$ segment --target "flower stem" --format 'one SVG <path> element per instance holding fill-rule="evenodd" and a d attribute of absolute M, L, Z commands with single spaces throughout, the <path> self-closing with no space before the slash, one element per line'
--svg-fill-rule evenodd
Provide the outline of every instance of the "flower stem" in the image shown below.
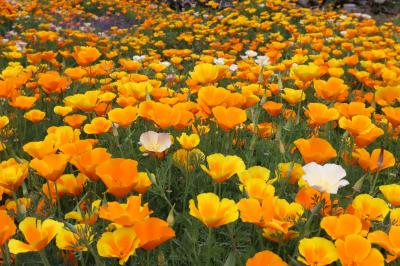
<path fill-rule="evenodd" d="M 212 229 L 210 226 L 208 229 L 208 234 L 206 242 L 206 264 L 204 265 L 212 265 L 210 264 L 211 256 L 212 240 Z"/>
<path fill-rule="evenodd" d="M 3 256 L 5 265 L 11 265 L 10 258 L 10 254 L 8 248 L 8 241 L 6 241 L 6 242 L 1 249 L 2 251 Z"/>
<path fill-rule="evenodd" d="M 372 195 L 374 194 L 375 188 L 376 186 L 377 180 L 379 176 L 380 171 L 378 170 L 377 170 L 372 180 L 372 182 L 369 194 Z"/>
<path fill-rule="evenodd" d="M 94 257 L 96 266 L 104 266 L 104 264 L 100 259 L 97 253 L 96 252 L 88 242 L 87 245 L 86 245 L 89 251 L 92 255 Z"/>
<path fill-rule="evenodd" d="M 57 205 L 57 209 L 60 217 L 62 217 L 61 205 L 60 201 L 60 197 L 58 192 L 58 188 L 56 182 L 54 182 L 55 189 L 56 195 Z"/>
<path fill-rule="evenodd" d="M 39 253 L 40 256 L 44 266 L 51 266 L 50 262 L 49 262 L 44 249 L 42 250 L 40 250 Z"/>

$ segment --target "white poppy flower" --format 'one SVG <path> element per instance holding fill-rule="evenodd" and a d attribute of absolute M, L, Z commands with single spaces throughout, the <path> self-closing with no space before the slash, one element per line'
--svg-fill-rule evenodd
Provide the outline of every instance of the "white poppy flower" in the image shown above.
<path fill-rule="evenodd" d="M 256 58 L 255 63 L 259 65 L 260 66 L 265 66 L 270 65 L 270 60 L 268 56 L 257 56 L 257 60 Z"/>
<path fill-rule="evenodd" d="M 326 192 L 332 194 L 337 194 L 338 189 L 345 186 L 349 184 L 349 183 L 346 179 L 342 179 L 346 176 L 346 173 L 342 166 L 334 164 L 330 164 L 320 165 L 314 162 L 312 162 L 302 167 L 305 174 L 301 177 L 312 187 L 321 192 Z"/>
<path fill-rule="evenodd" d="M 252 50 L 247 50 L 245 53 L 246 56 L 251 57 L 255 57 L 259 54 L 258 53 Z"/>
<path fill-rule="evenodd" d="M 149 152 L 153 152 L 160 153 L 166 151 L 172 144 L 170 136 L 168 133 L 159 133 L 152 131 L 148 131 L 146 132 L 141 134 L 139 143 L 145 151 Z"/>
<path fill-rule="evenodd" d="M 238 69 L 238 65 L 234 64 L 233 64 L 229 66 L 229 70 L 232 72 L 234 72 Z"/>
<path fill-rule="evenodd" d="M 162 61 L 164 62 L 161 62 L 159 63 L 165 66 L 168 67 L 172 64 L 171 63 L 167 61 Z"/>
<path fill-rule="evenodd" d="M 138 56 L 140 55 L 135 55 L 132 57 L 133 61 L 141 62 L 144 61 L 144 60 L 146 56 L 144 55 Z"/>
<path fill-rule="evenodd" d="M 368 14 L 362 14 L 362 17 L 365 19 L 371 19 L 372 17 Z"/>
<path fill-rule="evenodd" d="M 215 65 L 224 65 L 225 63 L 225 59 L 223 58 L 215 58 L 217 59 L 213 59 L 215 60 L 213 61 Z"/>

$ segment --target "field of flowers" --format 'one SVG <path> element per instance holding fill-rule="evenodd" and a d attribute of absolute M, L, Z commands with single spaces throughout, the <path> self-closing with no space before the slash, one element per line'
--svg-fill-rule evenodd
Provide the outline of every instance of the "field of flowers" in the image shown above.
<path fill-rule="evenodd" d="M 361 266 L 400 265 L 400 34 L 400 26 L 390 22 L 379 25 L 366 14 L 303 9 L 286 0 L 250 0 L 235 2 L 234 7 L 218 10 L 218 2 L 209 2 L 185 12 L 176 12 L 158 1 L 102 0 L 52 0 L 16 1 L 0 0 L 0 257 L 4 265 L 113 265 L 204 266 L 357 265 Z"/>

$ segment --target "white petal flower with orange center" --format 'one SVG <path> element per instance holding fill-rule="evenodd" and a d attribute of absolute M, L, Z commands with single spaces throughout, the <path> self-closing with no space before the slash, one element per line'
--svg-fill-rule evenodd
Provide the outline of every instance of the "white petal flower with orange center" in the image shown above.
<path fill-rule="evenodd" d="M 320 165 L 314 162 L 311 162 L 304 166 L 303 165 L 304 174 L 302 178 L 312 187 L 316 189 L 321 192 L 326 192 L 332 194 L 336 194 L 339 188 L 343 187 L 349 184 L 349 183 L 346 179 L 342 179 L 346 176 L 346 173 L 342 166 L 334 164 L 330 164 Z"/>
<path fill-rule="evenodd" d="M 150 152 L 160 153 L 166 151 L 172 144 L 172 142 L 169 134 L 167 133 L 159 133 L 152 131 L 148 131 L 146 132 L 141 134 L 139 143 L 145 151 Z"/>

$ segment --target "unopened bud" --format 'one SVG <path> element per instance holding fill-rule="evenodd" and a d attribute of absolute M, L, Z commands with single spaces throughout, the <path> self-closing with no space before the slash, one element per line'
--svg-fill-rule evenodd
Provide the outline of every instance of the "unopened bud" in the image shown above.
<path fill-rule="evenodd" d="M 175 205 L 173 205 L 169 213 L 167 219 L 167 223 L 170 224 L 168 225 L 172 227 L 173 226 L 175 221 L 174 214 L 174 209 Z"/>

